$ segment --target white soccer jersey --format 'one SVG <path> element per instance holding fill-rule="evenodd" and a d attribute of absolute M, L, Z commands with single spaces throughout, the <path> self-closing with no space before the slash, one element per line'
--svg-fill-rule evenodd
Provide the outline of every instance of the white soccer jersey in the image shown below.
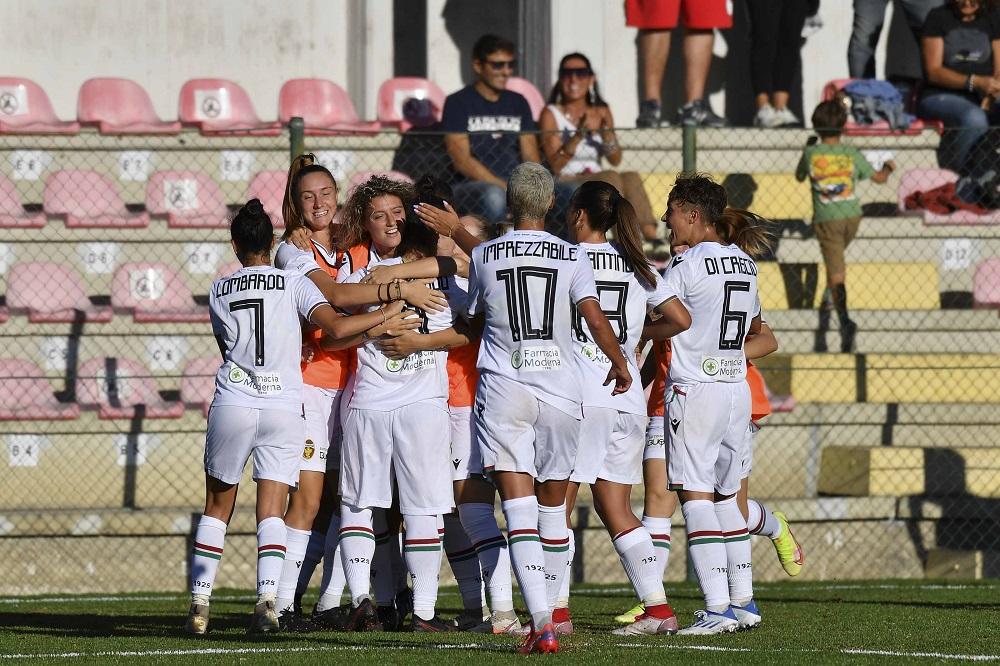
<path fill-rule="evenodd" d="M 317 288 L 307 277 L 268 266 L 243 267 L 231 276 L 218 279 L 213 283 L 209 298 L 211 321 L 214 334 L 221 339 L 224 347 L 224 361 L 217 374 L 213 404 L 266 409 L 281 409 L 302 412 L 302 381 L 300 366 L 302 338 L 299 317 L 309 319 L 317 307 L 328 303 Z"/>
<path fill-rule="evenodd" d="M 354 266 L 352 256 L 350 252 L 343 252 L 338 269 L 338 273 L 336 279 L 337 283 L 346 283 L 353 274 L 364 268 Z M 368 251 L 368 266 L 371 267 L 381 260 L 373 245 L 369 244 Z"/>
<path fill-rule="evenodd" d="M 539 399 L 577 418 L 581 415 L 580 375 L 574 358 L 571 306 L 589 298 L 597 298 L 593 272 L 585 252 L 547 232 L 514 230 L 499 238 L 481 244 L 474 249 L 470 266 L 469 315 L 484 314 L 485 324 L 477 365 L 481 373 L 495 373 L 518 382 Z"/>
<path fill-rule="evenodd" d="M 357 348 L 358 365 L 353 396 L 349 405 L 353 408 L 382 411 L 390 411 L 415 402 L 436 398 L 446 399 L 448 394 L 447 351 L 439 350 L 417 352 L 401 360 L 390 359 L 383 354 L 374 341 L 368 341 Z M 431 333 L 452 327 L 455 314 L 462 312 L 466 305 L 467 291 L 454 284 L 453 278 L 437 278 L 426 283 L 432 288 L 444 292 L 448 300 L 448 307 L 438 313 L 415 310 L 415 315 L 423 319 L 419 333 Z M 400 258 L 390 258 L 361 269 L 348 277 L 345 283 L 358 283 L 377 266 L 387 266 L 402 263 Z M 366 311 L 378 310 L 378 306 L 371 306 Z"/>
<path fill-rule="evenodd" d="M 656 282 L 650 287 L 645 287 L 637 278 L 631 264 L 612 243 L 581 243 L 579 247 L 584 250 L 593 268 L 597 292 L 601 307 L 608 319 L 621 345 L 633 379 L 638 378 L 640 373 L 635 363 L 635 348 L 641 336 L 647 310 L 658 306 L 676 295 L 667 288 L 663 279 L 654 271 Z M 626 393 L 612 397 L 612 387 L 603 385 L 611 366 L 611 361 L 595 343 L 585 320 L 574 306 L 573 311 L 574 333 L 574 346 L 582 380 L 583 405 L 608 408 L 631 414 L 646 415 L 646 404 L 641 382 L 635 380 Z"/>
<path fill-rule="evenodd" d="M 743 382 L 746 376 L 746 363 L 743 347 L 751 320 L 761 313 L 755 262 L 735 245 L 724 246 L 714 242 L 702 242 L 674 258 L 665 276 L 666 287 L 679 296 L 691 315 L 692 325 L 688 330 L 672 338 L 672 353 L 669 371 L 670 383 L 682 385 L 700 382 Z"/>
<path fill-rule="evenodd" d="M 306 275 L 312 271 L 321 269 L 312 253 L 300 249 L 287 241 L 281 241 L 276 248 L 274 259 L 274 266 L 279 269 Z M 316 246 L 322 252 L 324 257 L 329 256 L 322 247 Z M 331 265 L 334 260 L 330 259 Z"/>

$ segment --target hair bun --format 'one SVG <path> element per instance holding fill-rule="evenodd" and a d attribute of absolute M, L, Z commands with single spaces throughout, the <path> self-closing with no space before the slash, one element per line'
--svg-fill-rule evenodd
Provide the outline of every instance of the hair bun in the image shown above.
<path fill-rule="evenodd" d="M 244 207 L 247 212 L 254 215 L 259 215 L 266 214 L 262 203 L 259 199 L 255 198 L 250 200 L 246 203 Z"/>

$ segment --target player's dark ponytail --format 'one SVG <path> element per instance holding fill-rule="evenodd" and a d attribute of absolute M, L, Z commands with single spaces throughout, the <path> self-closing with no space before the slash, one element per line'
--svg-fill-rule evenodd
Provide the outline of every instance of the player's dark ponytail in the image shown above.
<path fill-rule="evenodd" d="M 586 181 L 574 193 L 569 209 L 586 211 L 591 228 L 606 233 L 613 229 L 617 242 L 624 257 L 631 264 L 639 282 L 648 288 L 655 284 L 656 276 L 642 249 L 641 236 L 635 210 L 631 203 L 619 193 L 615 187 L 602 181 Z"/>
<path fill-rule="evenodd" d="M 285 230 L 284 237 L 287 238 L 291 232 L 303 225 L 301 210 L 299 210 L 299 188 L 302 178 L 311 173 L 324 173 L 331 181 L 334 188 L 338 188 L 336 180 L 330 171 L 325 167 L 317 162 L 315 156 L 309 152 L 295 157 L 290 164 L 282 206 L 282 213 L 285 224 Z"/>
<path fill-rule="evenodd" d="M 237 255 L 242 261 L 251 256 L 265 256 L 269 258 L 273 240 L 273 225 L 260 200 L 255 198 L 249 201 L 239 209 L 231 224 L 231 237 L 236 247 Z"/>

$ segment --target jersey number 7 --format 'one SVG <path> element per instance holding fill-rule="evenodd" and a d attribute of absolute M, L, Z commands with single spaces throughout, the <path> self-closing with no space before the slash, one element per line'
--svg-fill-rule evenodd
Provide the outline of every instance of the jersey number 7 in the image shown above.
<path fill-rule="evenodd" d="M 254 365 L 258 367 L 263 366 L 265 362 L 264 314 L 263 299 L 244 299 L 246 300 L 234 301 L 229 306 L 230 312 L 235 312 L 241 310 L 249 310 L 252 318 L 251 328 L 254 332 L 255 338 L 255 358 Z"/>

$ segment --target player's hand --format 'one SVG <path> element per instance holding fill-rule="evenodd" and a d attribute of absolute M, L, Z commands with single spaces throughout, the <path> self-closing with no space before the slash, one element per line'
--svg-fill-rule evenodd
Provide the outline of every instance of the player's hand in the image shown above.
<path fill-rule="evenodd" d="M 410 310 L 398 310 L 394 313 L 390 315 L 387 307 L 386 312 L 387 317 L 386 322 L 368 330 L 369 337 L 375 338 L 379 338 L 383 336 L 398 336 L 419 328 L 422 322 L 422 318 Z"/>
<path fill-rule="evenodd" d="M 301 362 L 306 364 L 311 362 L 315 354 L 315 350 L 312 343 L 306 342 L 301 345 Z"/>
<path fill-rule="evenodd" d="M 418 351 L 422 351 L 421 340 L 422 336 L 418 334 L 408 333 L 395 337 L 383 338 L 379 340 L 377 344 L 384 355 L 391 359 L 400 360 Z M 419 327 L 419 318 L 416 319 Z"/>
<path fill-rule="evenodd" d="M 382 265 L 372 268 L 368 273 L 361 281 L 362 284 L 386 284 L 394 281 L 398 279 L 398 271 L 393 269 L 403 264 L 389 265 L 391 266 Z"/>
<path fill-rule="evenodd" d="M 414 211 L 418 218 L 434 231 L 443 236 L 452 237 L 460 225 L 459 218 L 457 213 L 450 203 L 444 201 L 444 209 L 438 208 L 432 205 L 424 203 L 418 203 L 414 205 Z"/>
<path fill-rule="evenodd" d="M 297 248 L 304 251 L 312 251 L 311 238 L 313 234 L 312 231 L 302 226 L 301 226 L 288 233 L 287 241 Z"/>
<path fill-rule="evenodd" d="M 630 388 L 632 382 L 632 378 L 628 369 L 627 365 L 619 365 L 613 364 L 604 383 L 604 387 L 614 382 L 615 386 L 612 392 L 612 396 L 624 393 Z"/>
<path fill-rule="evenodd" d="M 405 282 L 400 284 L 400 293 L 403 299 L 413 306 L 426 312 L 439 312 L 444 310 L 448 305 L 447 299 L 443 292 L 431 288 L 426 285 L 415 282 Z"/>

